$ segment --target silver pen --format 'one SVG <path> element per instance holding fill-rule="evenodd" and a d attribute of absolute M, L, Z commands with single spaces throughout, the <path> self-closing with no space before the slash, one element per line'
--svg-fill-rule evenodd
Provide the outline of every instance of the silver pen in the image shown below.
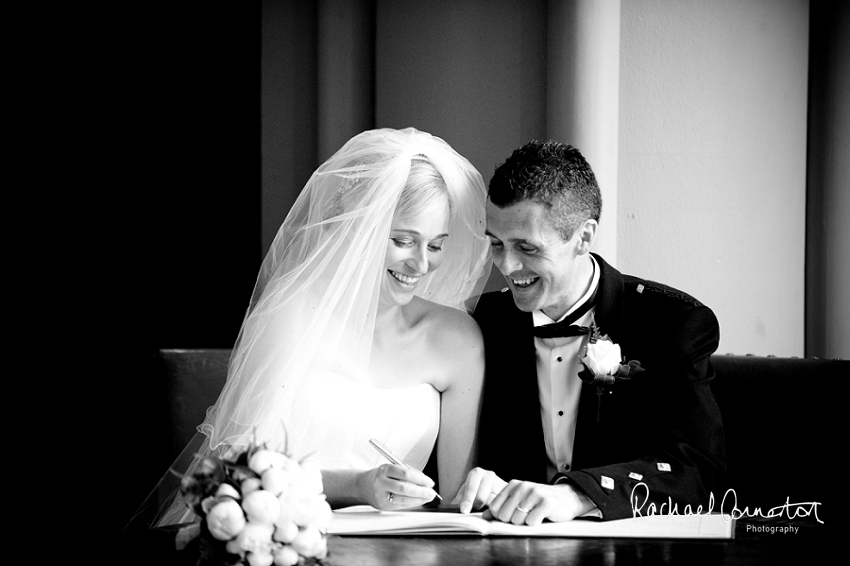
<path fill-rule="evenodd" d="M 410 467 L 395 455 L 384 445 L 376 439 L 373 438 L 368 441 L 376 450 L 392 463 L 409 469 Z M 442 501 L 443 499 L 436 491 L 436 497 Z"/>

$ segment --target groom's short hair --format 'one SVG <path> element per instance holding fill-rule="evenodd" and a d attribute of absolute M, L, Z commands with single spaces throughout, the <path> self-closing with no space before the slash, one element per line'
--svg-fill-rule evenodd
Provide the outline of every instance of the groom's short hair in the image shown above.
<path fill-rule="evenodd" d="M 577 148 L 559 142 L 534 140 L 514 150 L 510 157 L 496 169 L 489 183 L 488 197 L 493 204 L 499 207 L 505 207 L 527 200 L 542 204 L 547 211 L 548 219 L 565 241 L 569 239 L 577 228 L 587 219 L 599 220 L 602 202 L 599 187 L 592 169 Z"/>

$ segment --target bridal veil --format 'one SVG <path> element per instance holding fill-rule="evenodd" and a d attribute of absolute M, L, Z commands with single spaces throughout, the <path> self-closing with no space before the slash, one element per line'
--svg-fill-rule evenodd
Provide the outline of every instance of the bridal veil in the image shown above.
<path fill-rule="evenodd" d="M 415 294 L 426 300 L 459 309 L 471 310 L 489 275 L 488 239 L 484 236 L 486 190 L 480 173 L 442 139 L 412 128 L 369 130 L 352 138 L 312 174 L 280 228 L 264 260 L 230 360 L 227 381 L 217 401 L 198 429 L 204 436 L 196 455 L 225 454 L 259 441 L 302 458 L 312 447 L 301 445 L 293 421 L 301 428 L 322 425 L 310 422 L 310 414 L 299 414 L 299 395 L 315 372 L 330 371 L 354 381 L 366 380 L 385 256 L 392 220 L 414 158 L 427 158 L 444 179 L 450 198 L 449 238 L 444 243 L 442 265 L 421 279 Z"/>
<path fill-rule="evenodd" d="M 311 447 L 286 446 L 288 417 L 297 413 L 302 384 L 318 371 L 331 371 L 353 381 L 365 380 L 369 362 L 383 268 L 393 214 L 409 174 L 412 160 L 420 155 L 428 159 L 444 179 L 451 202 L 449 236 L 444 245 L 442 266 L 421 279 L 415 295 L 439 304 L 465 310 L 481 292 L 489 274 L 488 241 L 484 234 L 486 189 L 478 170 L 441 139 L 409 127 L 403 130 L 381 129 L 367 131 L 355 136 L 314 172 L 281 226 L 262 265 L 253 295 L 232 355 L 226 385 L 199 430 L 208 436 L 211 450 L 223 446 L 242 447 L 255 440 L 295 451 Z M 302 427 L 310 415 L 301 415 L 298 421 Z"/>

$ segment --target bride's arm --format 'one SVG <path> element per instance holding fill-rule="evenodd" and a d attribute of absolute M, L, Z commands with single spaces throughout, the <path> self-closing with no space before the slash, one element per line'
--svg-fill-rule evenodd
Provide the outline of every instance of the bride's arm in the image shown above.
<path fill-rule="evenodd" d="M 361 504 L 367 504 L 380 509 L 396 509 L 406 507 L 420 506 L 434 499 L 433 481 L 418 470 L 390 464 L 385 464 L 370 470 L 322 470 L 322 476 L 325 495 L 332 508 L 337 508 Z M 387 497 L 387 493 L 394 493 L 392 502 Z"/>
<path fill-rule="evenodd" d="M 452 322 L 450 327 L 454 332 L 445 332 L 442 346 L 448 355 L 450 380 L 441 397 L 441 417 L 437 448 L 437 455 L 440 493 L 446 502 L 452 501 L 466 478 L 467 474 L 476 464 L 476 441 L 484 373 L 484 352 L 483 339 L 477 323 L 469 316 L 463 314 Z"/>
<path fill-rule="evenodd" d="M 324 491 L 328 501 L 332 508 L 336 508 L 354 505 L 370 503 L 366 499 L 360 492 L 359 486 L 361 478 L 365 472 L 361 470 L 323 470 L 322 475 Z"/>

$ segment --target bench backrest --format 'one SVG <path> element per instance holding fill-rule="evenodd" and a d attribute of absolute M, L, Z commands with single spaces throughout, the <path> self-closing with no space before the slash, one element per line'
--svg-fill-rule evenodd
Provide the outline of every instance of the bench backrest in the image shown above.
<path fill-rule="evenodd" d="M 739 506 L 770 508 L 783 505 L 787 496 L 791 503 L 817 501 L 828 509 L 835 500 L 836 476 L 841 474 L 836 455 L 847 443 L 838 424 L 837 404 L 839 385 L 850 376 L 850 361 L 729 355 L 716 354 L 711 359 L 717 375 L 711 386 L 722 413 L 727 450 L 728 487 L 735 490 Z M 158 415 L 160 444 L 164 466 L 169 465 L 194 435 L 196 426 L 204 419 L 206 409 L 214 403 L 225 382 L 231 349 L 198 349 L 194 350 L 160 350 L 157 361 L 159 401 Z M 724 494 L 716 494 L 718 507 Z"/>

